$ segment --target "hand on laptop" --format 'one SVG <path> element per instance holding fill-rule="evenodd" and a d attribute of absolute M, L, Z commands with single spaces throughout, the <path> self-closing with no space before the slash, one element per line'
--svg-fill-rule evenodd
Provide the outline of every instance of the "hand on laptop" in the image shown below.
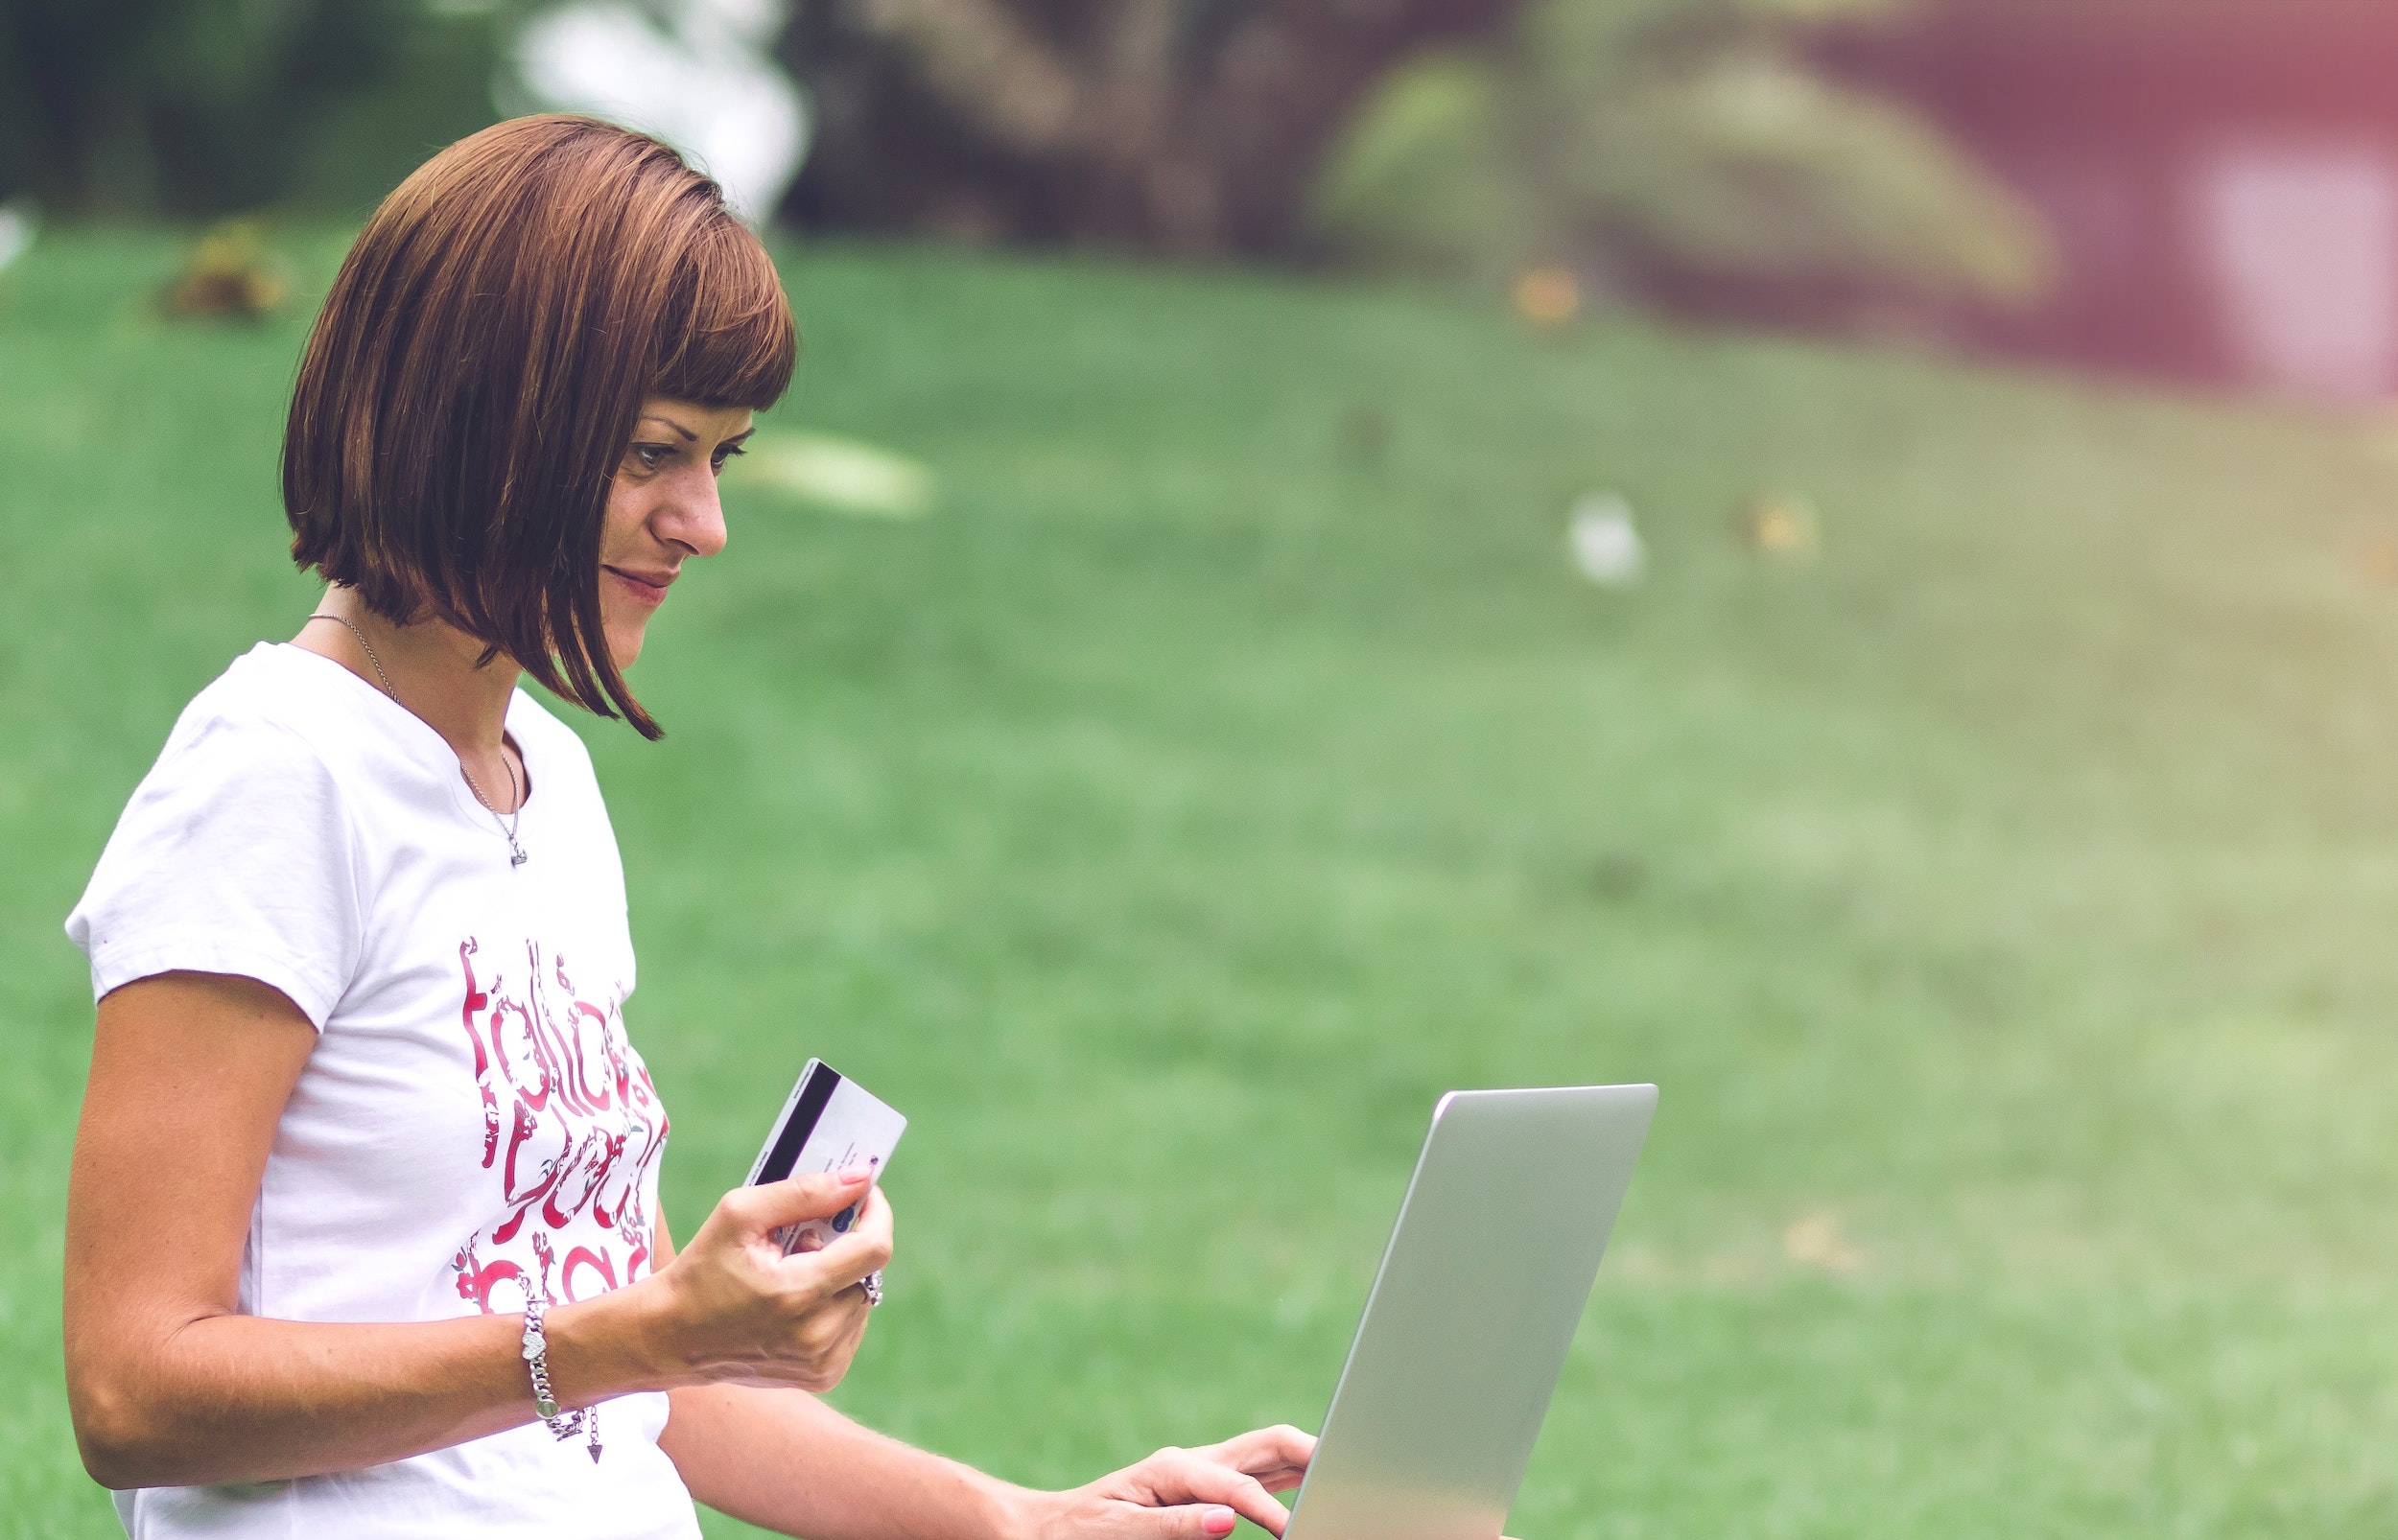
<path fill-rule="evenodd" d="M 1053 1495 L 1057 1505 L 1043 1532 L 1092 1540 L 1217 1540 L 1234 1529 L 1235 1512 L 1279 1536 L 1287 1522 L 1287 1511 L 1271 1494 L 1299 1486 L 1317 1440 L 1313 1436 L 1286 1425 L 1247 1433 L 1217 1445 L 1192 1449 L 1170 1448 L 1081 1488 Z"/>

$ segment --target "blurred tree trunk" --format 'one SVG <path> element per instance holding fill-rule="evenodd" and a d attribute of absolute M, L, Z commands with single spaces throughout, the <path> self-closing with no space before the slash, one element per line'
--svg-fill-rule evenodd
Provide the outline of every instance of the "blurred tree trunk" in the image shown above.
<path fill-rule="evenodd" d="M 1297 243 L 1313 169 L 1359 97 L 1392 63 L 1430 42 L 1485 32 L 1515 10 L 1519 0 L 805 0 L 786 39 L 785 61 L 812 92 L 818 136 L 788 209 L 810 225 L 1009 240 L 1088 242 L 1194 255 L 1284 251 Z"/>

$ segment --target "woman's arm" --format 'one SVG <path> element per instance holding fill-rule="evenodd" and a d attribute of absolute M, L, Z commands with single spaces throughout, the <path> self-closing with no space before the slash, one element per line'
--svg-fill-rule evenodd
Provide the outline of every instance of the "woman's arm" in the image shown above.
<path fill-rule="evenodd" d="M 697 1501 L 765 1528 L 818 1540 L 1219 1540 L 1234 1528 L 1235 1511 L 1279 1536 L 1288 1514 L 1270 1493 L 1298 1485 L 1315 1440 L 1293 1428 L 1265 1429 L 1207 1449 L 1161 1451 L 1140 1463 L 1071 1492 L 1043 1492 L 1018 1487 L 862 1428 L 807 1393 L 710 1385 L 672 1392 L 670 1420 L 660 1441 Z"/>
<path fill-rule="evenodd" d="M 381 1463 L 501 1431 L 535 1417 L 516 1315 L 390 1325 L 300 1324 L 236 1314 L 241 1255 L 275 1126 L 316 1041 L 310 1021 L 280 992 L 246 977 L 173 972 L 123 987 L 103 999 L 70 1183 L 66 1243 L 65 1343 L 69 1403 L 87 1470 L 110 1487 L 281 1479 Z M 565 1406 L 727 1379 L 822 1389 L 837 1382 L 864 1328 L 866 1304 L 852 1285 L 889 1255 L 889 1211 L 877 1198 L 853 1232 L 823 1251 L 785 1260 L 766 1233 L 784 1223 L 832 1213 L 855 1200 L 863 1178 L 791 1181 L 730 1194 L 682 1256 L 641 1283 L 551 1312 L 546 1322 L 554 1389 Z"/>
<path fill-rule="evenodd" d="M 714 1384 L 672 1391 L 670 1417 L 660 1442 L 695 1499 L 717 1509 L 778 1532 L 819 1540 L 1218 1540 L 1233 1528 L 1235 1511 L 1280 1535 L 1288 1516 L 1270 1494 L 1298 1485 L 1315 1439 L 1289 1427 L 1263 1430 L 1209 1450 L 1162 1450 L 1145 1462 L 1075 1491 L 1053 1494 L 1019 1487 L 863 1428 L 807 1392 Z M 670 1229 L 662 1216 L 655 1240 L 662 1254 L 673 1255 Z"/>

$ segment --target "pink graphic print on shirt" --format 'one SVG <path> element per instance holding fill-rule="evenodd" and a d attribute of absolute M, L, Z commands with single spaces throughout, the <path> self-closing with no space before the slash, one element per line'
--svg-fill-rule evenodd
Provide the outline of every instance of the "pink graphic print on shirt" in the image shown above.
<path fill-rule="evenodd" d="M 653 1233 L 644 1199 L 646 1179 L 670 1129 L 646 1068 L 623 1036 L 621 987 L 607 992 L 604 1007 L 579 997 L 561 956 L 551 960 L 546 980 L 541 946 L 529 941 L 521 981 L 495 968 L 488 978 L 478 977 L 479 941 L 469 937 L 458 948 L 464 986 L 460 1018 L 472 1051 L 482 1113 L 482 1167 L 497 1180 L 502 1216 L 471 1238 L 452 1259 L 458 1295 L 487 1314 L 520 1308 L 525 1297 L 570 1302 L 634 1282 L 648 1268 Z"/>

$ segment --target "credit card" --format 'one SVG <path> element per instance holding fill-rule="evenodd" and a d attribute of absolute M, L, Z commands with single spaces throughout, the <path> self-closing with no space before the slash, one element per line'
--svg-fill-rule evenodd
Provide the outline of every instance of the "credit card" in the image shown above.
<path fill-rule="evenodd" d="M 810 1059 L 751 1170 L 747 1185 L 778 1181 L 792 1176 L 837 1171 L 860 1164 L 869 1167 L 878 1182 L 906 1126 L 906 1118 L 820 1061 Z M 805 1221 L 775 1232 L 787 1256 L 797 1250 L 820 1248 L 856 1223 L 863 1199 L 829 1218 Z"/>

